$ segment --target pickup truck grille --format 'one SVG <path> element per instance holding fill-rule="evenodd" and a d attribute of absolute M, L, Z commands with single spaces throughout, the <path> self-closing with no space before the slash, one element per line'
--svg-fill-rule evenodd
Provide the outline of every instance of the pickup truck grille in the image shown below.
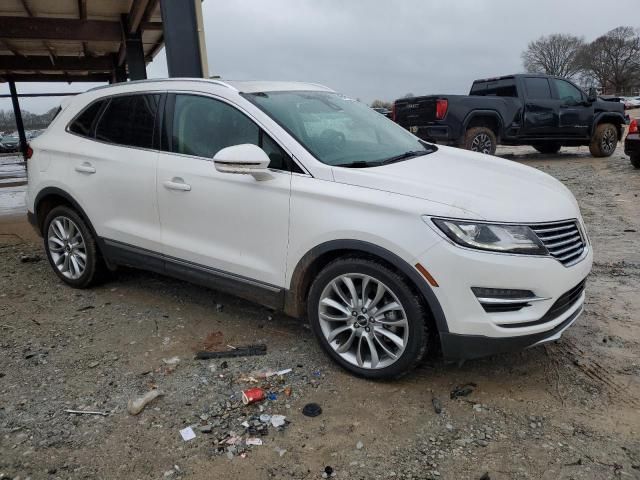
<path fill-rule="evenodd" d="M 546 247 L 550 254 L 564 265 L 569 266 L 577 262 L 581 257 L 585 249 L 585 241 L 576 220 L 569 220 L 567 221 L 530 225 L 531 228 Z"/>

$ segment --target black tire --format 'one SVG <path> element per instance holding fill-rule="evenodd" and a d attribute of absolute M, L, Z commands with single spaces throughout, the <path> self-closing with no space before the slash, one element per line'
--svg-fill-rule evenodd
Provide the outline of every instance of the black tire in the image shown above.
<path fill-rule="evenodd" d="M 630 157 L 630 161 L 632 165 L 633 166 L 637 169 L 640 169 L 640 155 L 634 155 Z"/>
<path fill-rule="evenodd" d="M 534 144 L 533 147 L 534 148 L 539 152 L 543 154 L 554 154 L 559 152 L 561 148 L 561 145 L 557 143 L 550 142 L 548 143 Z"/>
<path fill-rule="evenodd" d="M 106 272 L 106 267 L 100 253 L 94 236 L 86 223 L 75 210 L 67 206 L 59 206 L 52 209 L 45 218 L 43 229 L 44 246 L 48 260 L 53 270 L 60 279 L 65 283 L 75 288 L 87 288 L 95 284 L 104 279 Z M 84 253 L 86 257 L 82 273 L 75 278 L 71 278 L 63 273 L 55 263 L 54 256 L 58 254 L 52 251 L 52 245 L 57 245 L 49 240 L 50 232 L 50 227 L 53 221 L 62 219 L 67 219 L 71 221 L 78 230 L 84 245 Z M 68 248 L 65 244 L 64 250 Z"/>
<path fill-rule="evenodd" d="M 615 125 L 610 123 L 602 123 L 596 127 L 596 129 L 591 139 L 589 147 L 591 154 L 595 157 L 609 157 L 614 153 L 618 142 L 618 131 Z"/>
<path fill-rule="evenodd" d="M 473 151 L 490 155 L 494 155 L 497 147 L 497 141 L 495 133 L 489 127 L 473 127 L 466 131 L 463 142 L 463 148 Z"/>
<path fill-rule="evenodd" d="M 401 377 L 413 369 L 425 356 L 433 330 L 430 326 L 425 308 L 420 299 L 409 286 L 404 278 L 381 262 L 375 260 L 356 257 L 343 257 L 328 264 L 318 275 L 311 285 L 307 301 L 307 310 L 311 328 L 322 347 L 334 361 L 350 372 L 358 376 L 370 379 L 384 379 Z M 342 358 L 333 348 L 323 332 L 319 313 L 321 296 L 324 290 L 338 277 L 345 274 L 366 275 L 383 284 L 391 290 L 406 313 L 407 327 L 408 333 L 404 350 L 395 361 L 389 365 L 378 368 L 363 368 Z M 375 338 L 375 327 L 372 327 L 373 334 Z"/>

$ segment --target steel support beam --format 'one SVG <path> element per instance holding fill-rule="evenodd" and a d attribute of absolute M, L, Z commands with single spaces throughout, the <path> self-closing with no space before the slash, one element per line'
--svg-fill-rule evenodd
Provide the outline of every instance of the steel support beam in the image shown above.
<path fill-rule="evenodd" d="M 24 160 L 26 161 L 27 144 L 23 121 L 22 118 L 17 91 L 16 92 L 15 82 L 9 80 L 9 86 L 12 102 L 14 114 L 16 125 L 18 131 L 20 143 L 20 149 L 23 155 Z"/>
<path fill-rule="evenodd" d="M 29 74 L 6 74 L 0 73 L 0 82 L 8 81 L 21 82 L 65 82 L 69 83 L 74 82 L 108 82 L 111 77 L 111 73 L 93 73 L 86 75 L 75 74 L 71 75 L 61 74 L 41 74 L 37 73 Z"/>
<path fill-rule="evenodd" d="M 94 57 L 85 58 L 81 57 L 59 56 L 52 58 L 48 56 L 39 56 L 17 57 L 13 55 L 0 55 L 0 71 L 4 70 L 11 71 L 40 71 L 44 72 L 49 71 L 111 71 L 113 61 L 110 56 Z"/>
<path fill-rule="evenodd" d="M 130 80 L 142 80 L 147 78 L 146 71 L 146 67 L 141 32 L 126 35 L 126 63 L 128 70 Z"/>
<path fill-rule="evenodd" d="M 208 76 L 208 72 L 205 67 L 206 63 L 206 55 L 203 38 L 200 34 L 202 27 L 200 11 L 200 0 L 160 0 L 164 31 L 164 37 L 169 77 L 199 77 Z"/>
<path fill-rule="evenodd" d="M 19 17 L 0 16 L 0 38 L 19 39 L 54 40 L 79 41 L 101 41 L 120 42 L 122 37 L 122 27 L 119 22 L 96 20 L 85 20 L 61 18 Z"/>

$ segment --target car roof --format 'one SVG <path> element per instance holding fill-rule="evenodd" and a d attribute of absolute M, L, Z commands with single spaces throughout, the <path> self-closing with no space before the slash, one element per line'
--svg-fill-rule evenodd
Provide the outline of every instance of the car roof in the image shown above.
<path fill-rule="evenodd" d="M 319 84 L 313 83 L 289 81 L 240 81 L 216 79 L 192 78 L 160 78 L 125 82 L 96 87 L 89 90 L 90 92 L 100 90 L 112 89 L 116 91 L 124 87 L 132 86 L 152 85 L 157 87 L 168 82 L 184 84 L 208 84 L 226 87 L 241 93 L 274 92 L 275 91 L 324 91 L 333 92 L 333 90 L 325 86 Z"/>

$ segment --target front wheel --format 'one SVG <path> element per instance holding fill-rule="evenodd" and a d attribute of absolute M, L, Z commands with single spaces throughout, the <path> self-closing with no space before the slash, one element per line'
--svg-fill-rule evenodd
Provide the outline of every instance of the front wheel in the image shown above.
<path fill-rule="evenodd" d="M 465 149 L 494 156 L 497 146 L 497 141 L 495 133 L 490 128 L 484 127 L 472 127 L 465 134 L 463 142 L 463 146 Z"/>
<path fill-rule="evenodd" d="M 591 154 L 595 157 L 608 157 L 612 155 L 617 147 L 618 139 L 618 131 L 615 125 L 608 123 L 604 123 L 597 126 L 590 143 L 589 147 Z"/>
<path fill-rule="evenodd" d="M 311 286 L 308 298 L 307 309 L 311 326 L 323 349 L 340 365 L 356 375 L 373 379 L 396 378 L 406 373 L 416 366 L 426 353 L 430 333 L 425 310 L 421 302 L 402 277 L 380 262 L 356 257 L 337 259 L 325 267 L 319 274 Z"/>

